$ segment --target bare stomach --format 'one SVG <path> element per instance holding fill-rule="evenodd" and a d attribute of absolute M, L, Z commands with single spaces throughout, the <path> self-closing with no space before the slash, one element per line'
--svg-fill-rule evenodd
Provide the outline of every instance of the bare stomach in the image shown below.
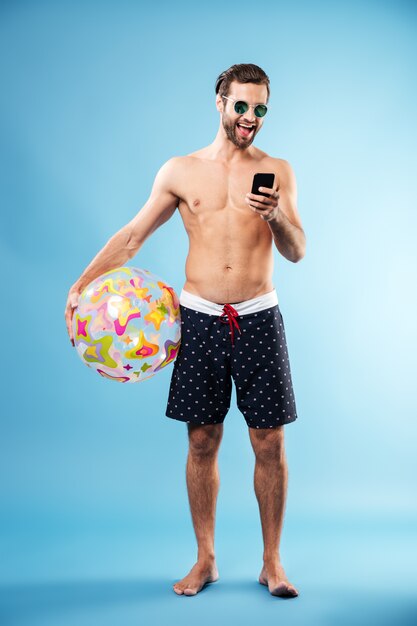
<path fill-rule="evenodd" d="M 273 271 L 273 251 L 271 243 L 266 246 L 255 247 L 252 251 L 237 251 L 232 254 L 222 255 L 217 254 L 212 250 L 208 250 L 200 246 L 191 247 L 187 258 L 185 267 L 186 279 L 184 286 L 184 290 L 218 304 L 237 303 L 268 293 L 274 289 L 272 277 Z"/>

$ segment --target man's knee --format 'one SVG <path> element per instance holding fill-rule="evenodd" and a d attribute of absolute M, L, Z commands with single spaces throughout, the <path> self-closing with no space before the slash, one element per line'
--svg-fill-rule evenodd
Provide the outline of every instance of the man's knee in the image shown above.
<path fill-rule="evenodd" d="M 223 424 L 204 425 L 200 425 L 188 424 L 189 447 L 190 451 L 193 455 L 204 456 L 213 455 L 217 453 L 221 440 L 223 432 Z"/>
<path fill-rule="evenodd" d="M 251 442 L 256 458 L 261 461 L 270 462 L 277 461 L 275 462 L 285 463 L 284 434 L 284 427 L 282 425 L 278 427 L 270 429 L 261 429 L 249 428 L 249 431 Z"/>

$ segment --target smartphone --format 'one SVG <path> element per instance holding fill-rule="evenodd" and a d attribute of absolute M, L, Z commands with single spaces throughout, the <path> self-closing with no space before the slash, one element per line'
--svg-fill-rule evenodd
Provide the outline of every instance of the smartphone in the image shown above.
<path fill-rule="evenodd" d="M 274 186 L 275 173 L 257 173 L 254 175 L 251 193 L 265 196 L 266 197 L 270 197 L 269 193 L 259 191 L 259 187 L 273 188 Z"/>

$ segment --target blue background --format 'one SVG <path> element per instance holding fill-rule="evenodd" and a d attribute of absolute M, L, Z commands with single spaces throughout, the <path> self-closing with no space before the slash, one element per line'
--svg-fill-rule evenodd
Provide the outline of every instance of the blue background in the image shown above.
<path fill-rule="evenodd" d="M 412 2 L 243 2 L 238 3 L 42 2 L 3 2 L 0 11 L 0 186 L 1 202 L 0 259 L 11 273 L 2 290 L 2 398 L 0 455 L 0 616 L 2 624 L 61 625 L 182 623 L 253 624 L 255 619 L 293 624 L 410 624 L 417 618 L 416 576 L 416 252 L 416 5 Z M 236 408 L 234 388 L 219 456 L 220 481 L 215 542 L 220 579 L 192 598 L 176 595 L 171 588 L 195 563 L 196 547 L 185 484 L 186 424 L 164 417 L 172 366 L 141 385 L 116 385 L 83 366 L 67 335 L 63 314 L 69 288 L 108 239 L 134 216 L 147 200 L 157 170 L 170 157 L 189 153 L 212 142 L 219 126 L 213 83 L 219 74 L 233 63 L 259 64 L 271 78 L 271 110 L 254 145 L 292 164 L 298 183 L 298 207 L 307 239 L 306 257 L 295 265 L 275 251 L 274 279 L 285 324 L 299 419 L 284 428 L 290 480 L 280 552 L 287 575 L 301 594 L 294 601 L 275 598 L 257 580 L 262 564 L 262 535 L 253 484 L 254 457 L 243 416 Z M 188 241 L 178 212 L 146 241 L 130 265 L 149 268 L 181 292 Z"/>

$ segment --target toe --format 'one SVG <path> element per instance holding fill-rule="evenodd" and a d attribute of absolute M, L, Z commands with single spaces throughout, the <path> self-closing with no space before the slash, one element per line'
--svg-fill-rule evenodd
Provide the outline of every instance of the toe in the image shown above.
<path fill-rule="evenodd" d="M 276 583 L 278 584 L 270 585 L 269 588 L 270 592 L 274 595 L 281 595 L 285 592 L 287 588 L 284 582 L 280 581 L 282 582 Z"/>
<path fill-rule="evenodd" d="M 291 585 L 282 581 L 276 585 L 270 588 L 271 594 L 278 596 L 290 596 L 292 597 L 298 595 L 298 594 L 295 588 Z"/>
<path fill-rule="evenodd" d="M 291 596 L 295 596 L 299 594 L 298 593 L 294 586 L 287 582 L 286 585 L 285 592 L 284 590 L 285 595 Z"/>
<path fill-rule="evenodd" d="M 190 588 L 188 587 L 184 589 L 184 594 L 188 596 L 195 595 L 196 595 L 197 591 L 196 589 Z"/>

